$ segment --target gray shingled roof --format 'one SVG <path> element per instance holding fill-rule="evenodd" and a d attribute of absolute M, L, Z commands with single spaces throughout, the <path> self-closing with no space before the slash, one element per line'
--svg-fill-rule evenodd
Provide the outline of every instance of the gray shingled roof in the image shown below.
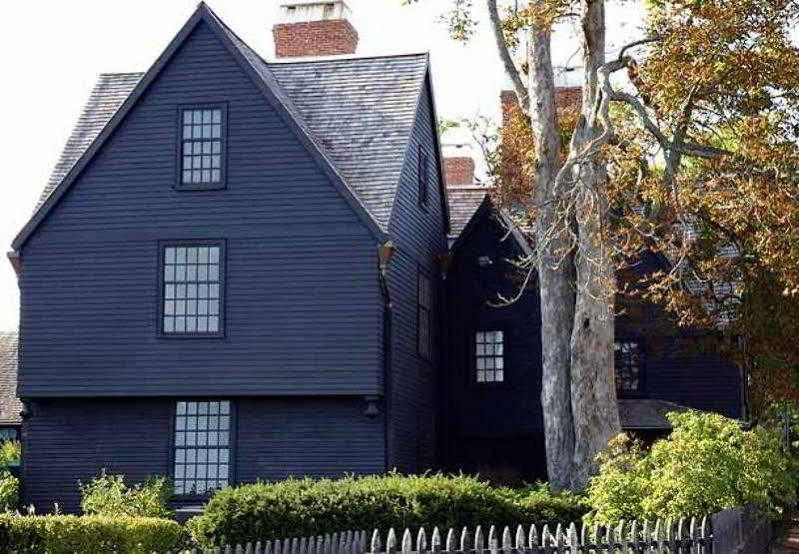
<path fill-rule="evenodd" d="M 38 201 L 37 208 L 44 202 L 63 179 L 84 152 L 96 138 L 139 81 L 144 73 L 105 73 L 99 75 L 98 79 L 80 116 L 68 139 L 63 151 Z"/>
<path fill-rule="evenodd" d="M 423 87 L 427 64 L 426 53 L 401 56 L 326 60 L 269 64 L 270 69 L 295 103 L 313 134 L 319 137 L 334 163 L 361 200 L 382 225 L 387 226 L 415 116 L 418 99 Z"/>
<path fill-rule="evenodd" d="M 387 227 L 427 68 L 427 54 L 417 54 L 364 58 L 334 58 L 286 63 L 267 63 L 217 18 L 220 24 L 236 47 L 331 165 L 366 209 L 383 227 Z M 43 203 L 100 133 L 140 80 L 144 73 L 101 74 L 39 201 L 39 206 Z"/>
<path fill-rule="evenodd" d="M 16 424 L 21 422 L 20 413 L 22 409 L 22 405 L 16 395 L 18 354 L 18 333 L 7 333 L 0 333 L 0 424 Z"/>
<path fill-rule="evenodd" d="M 481 204 L 486 195 L 492 190 L 491 188 L 477 185 L 470 185 L 466 186 L 448 186 L 447 190 L 449 202 L 450 216 L 450 238 L 455 238 L 459 236 L 465 227 Z"/>
<path fill-rule="evenodd" d="M 686 407 L 672 402 L 655 399 L 618 399 L 618 405 L 621 427 L 625 430 L 671 430 L 671 425 L 666 418 L 666 414 L 672 412 L 683 412 L 690 409 Z"/>

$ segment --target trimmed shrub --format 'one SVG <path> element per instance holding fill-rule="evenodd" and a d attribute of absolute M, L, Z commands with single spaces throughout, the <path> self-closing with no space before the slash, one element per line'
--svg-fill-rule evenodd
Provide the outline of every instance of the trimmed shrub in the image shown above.
<path fill-rule="evenodd" d="M 6 512 L 16 510 L 19 504 L 20 483 L 19 479 L 6 471 L 2 471 L 0 474 L 0 512 Z"/>
<path fill-rule="evenodd" d="M 584 496 L 567 491 L 557 492 L 550 491 L 548 483 L 542 483 L 512 491 L 516 508 L 518 512 L 517 521 L 527 523 L 555 525 L 581 521 L 584 516 L 589 512 L 589 507 Z"/>
<path fill-rule="evenodd" d="M 622 519 L 656 519 L 708 515 L 726 508 L 742 505 L 754 505 L 773 515 L 778 515 L 784 507 L 793 505 L 796 500 L 797 462 L 782 450 L 778 433 L 762 427 L 749 431 L 743 430 L 738 422 L 719 415 L 691 411 L 683 413 L 672 413 L 667 415 L 674 429 L 669 437 L 655 442 L 648 451 L 624 435 L 619 435 L 600 458 L 601 470 L 588 487 L 588 501 L 592 510 L 586 521 L 600 523 Z"/>
<path fill-rule="evenodd" d="M 202 514 L 190 520 L 188 525 L 196 541 L 205 546 L 253 540 L 315 535 L 351 529 L 441 527 L 516 524 L 522 522 L 549 523 L 570 518 L 578 511 L 580 517 L 586 512 L 575 507 L 567 497 L 556 497 L 540 489 L 516 491 L 491 486 L 475 477 L 434 475 L 412 476 L 390 474 L 385 476 L 351 477 L 335 480 L 290 479 L 272 484 L 258 483 L 225 489 L 215 493 Z M 555 500 L 547 502 L 547 495 Z"/>
<path fill-rule="evenodd" d="M 173 512 L 167 507 L 172 492 L 168 482 L 163 478 L 150 478 L 146 482 L 128 486 L 125 482 L 124 475 L 109 475 L 103 470 L 100 475 L 87 484 L 80 484 L 82 498 L 81 507 L 84 513 L 90 515 L 151 517 L 169 518 L 173 516 Z"/>
<path fill-rule="evenodd" d="M 24 516 L 16 514 L 0 515 L 0 551 L 11 554 L 107 554 L 111 552 L 130 554 L 147 554 L 177 550 L 186 546 L 184 530 L 176 522 L 164 519 L 123 517 L 55 515 L 39 516 Z"/>

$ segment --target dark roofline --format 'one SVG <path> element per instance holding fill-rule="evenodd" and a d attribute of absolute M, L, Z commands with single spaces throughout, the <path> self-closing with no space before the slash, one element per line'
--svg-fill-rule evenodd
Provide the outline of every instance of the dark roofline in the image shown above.
<path fill-rule="evenodd" d="M 292 128 L 311 155 L 380 244 L 387 239 L 387 235 L 374 217 L 360 201 L 344 180 L 322 148 L 298 120 L 299 113 L 284 93 L 284 99 L 279 99 L 272 88 L 281 91 L 280 86 L 272 74 L 260 75 L 233 41 L 231 35 L 245 45 L 216 15 L 205 3 L 201 2 L 194 12 L 150 68 L 139 81 L 134 89 L 99 134 L 48 197 L 39 207 L 12 242 L 12 249 L 19 251 L 33 233 L 71 187 L 78 177 L 135 105 L 198 24 L 203 21 L 209 26 L 288 125 Z"/>
<path fill-rule="evenodd" d="M 503 210 L 496 209 L 490 196 L 487 191 L 480 204 L 450 248 L 450 253 L 455 254 L 462 247 L 469 237 L 476 229 L 483 218 L 489 215 L 496 215 L 501 221 L 510 231 L 510 235 L 516 244 L 524 254 L 529 256 L 533 254 L 533 250 L 529 243 L 510 218 Z"/>

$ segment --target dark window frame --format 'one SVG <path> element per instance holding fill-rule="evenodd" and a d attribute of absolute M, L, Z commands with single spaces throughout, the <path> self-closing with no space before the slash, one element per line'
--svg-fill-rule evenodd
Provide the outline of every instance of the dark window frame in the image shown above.
<path fill-rule="evenodd" d="M 225 339 L 226 319 L 227 244 L 225 239 L 171 239 L 158 241 L 158 256 L 157 271 L 158 275 L 157 316 L 156 327 L 158 337 L 166 339 Z M 166 281 L 164 276 L 165 268 L 165 256 L 167 247 L 195 247 L 198 246 L 215 246 L 220 248 L 219 261 L 219 299 L 218 330 L 214 332 L 164 332 L 164 306 L 166 298 Z"/>
<path fill-rule="evenodd" d="M 189 397 L 173 400 L 170 413 L 168 456 L 169 463 L 168 474 L 172 480 L 171 499 L 177 503 L 203 501 L 210 499 L 212 492 L 208 492 L 200 494 L 177 494 L 174 487 L 176 456 L 176 439 L 178 402 L 203 402 L 228 401 L 230 406 L 230 422 L 228 446 L 228 487 L 233 486 L 237 483 L 236 458 L 238 435 L 238 407 L 235 399 L 228 397 L 223 398 L 203 397 Z"/>
<path fill-rule="evenodd" d="M 435 334 L 434 325 L 434 314 L 436 298 L 434 287 L 434 282 L 428 273 L 419 265 L 417 269 L 416 306 L 416 345 L 417 355 L 427 361 L 432 361 L 434 350 L 434 338 Z M 423 311 L 426 312 L 427 324 L 427 352 L 422 351 L 422 328 L 421 324 Z M 429 292 L 429 301 L 430 305 L 426 307 L 422 305 L 422 296 L 421 291 L 422 279 L 426 280 Z"/>
<path fill-rule="evenodd" d="M 210 102 L 206 103 L 199 103 L 178 105 L 176 115 L 176 127 L 175 180 L 174 189 L 178 191 L 207 191 L 222 190 L 227 187 L 228 128 L 228 109 L 227 102 Z M 183 129 L 183 116 L 185 111 L 196 110 L 205 110 L 209 109 L 221 109 L 220 164 L 220 182 L 188 183 L 183 183 L 183 146 L 184 142 Z"/>
<path fill-rule="evenodd" d="M 420 206 L 424 208 L 428 207 L 429 197 L 429 159 L 426 151 L 420 143 L 417 150 L 417 171 L 418 201 Z"/>
<path fill-rule="evenodd" d="M 622 398 L 639 398 L 646 395 L 646 380 L 647 354 L 644 341 L 637 337 L 623 337 L 614 339 L 614 380 L 616 384 L 616 389 L 617 397 Z M 629 343 L 637 345 L 638 357 L 638 385 L 636 389 L 621 388 L 619 376 L 619 361 L 616 352 L 616 344 Z"/>
<path fill-rule="evenodd" d="M 510 351 L 509 346 L 509 333 L 506 325 L 483 325 L 472 330 L 469 339 L 469 384 L 473 387 L 482 389 L 485 388 L 504 388 L 509 386 Z M 479 381 L 477 378 L 477 333 L 482 332 L 495 332 L 498 331 L 502 332 L 503 340 L 503 381 Z"/>

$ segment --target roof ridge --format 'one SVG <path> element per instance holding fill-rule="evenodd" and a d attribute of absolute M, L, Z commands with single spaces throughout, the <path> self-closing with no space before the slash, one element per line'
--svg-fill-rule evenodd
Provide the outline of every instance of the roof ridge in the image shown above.
<path fill-rule="evenodd" d="M 430 51 L 421 51 L 419 52 L 398 53 L 390 54 L 376 54 L 359 56 L 353 55 L 318 56 L 311 56 L 295 58 L 277 58 L 272 61 L 268 61 L 264 60 L 267 65 L 284 65 L 333 62 L 359 61 L 375 59 L 391 59 L 403 57 L 411 58 L 428 56 Z"/>

